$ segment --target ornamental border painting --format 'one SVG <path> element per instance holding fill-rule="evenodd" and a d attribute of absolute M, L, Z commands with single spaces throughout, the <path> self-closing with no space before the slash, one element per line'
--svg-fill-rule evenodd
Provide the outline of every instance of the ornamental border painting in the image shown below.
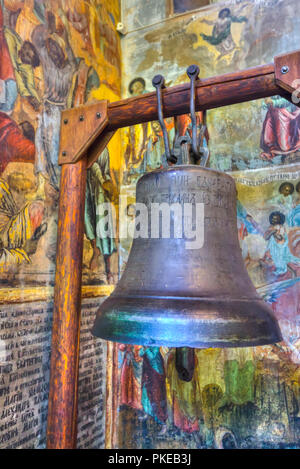
<path fill-rule="evenodd" d="M 120 98 L 121 51 L 116 26 L 120 16 L 118 0 L 108 2 L 97 0 L 43 0 L 4 0 L 0 7 L 0 36 L 2 56 L 0 62 L 0 143 L 1 147 L 0 204 L 0 294 L 5 302 L 33 299 L 45 299 L 52 295 L 52 288 L 54 283 L 60 171 L 58 164 L 61 112 L 65 109 L 96 100 L 106 99 L 114 101 Z M 99 287 L 115 284 L 118 278 L 118 251 L 117 232 L 106 244 L 97 236 L 99 220 L 96 208 L 104 201 L 117 202 L 120 162 L 120 137 L 118 133 L 88 172 L 86 198 L 83 272 L 83 283 L 91 296 L 91 286 L 99 294 Z"/>

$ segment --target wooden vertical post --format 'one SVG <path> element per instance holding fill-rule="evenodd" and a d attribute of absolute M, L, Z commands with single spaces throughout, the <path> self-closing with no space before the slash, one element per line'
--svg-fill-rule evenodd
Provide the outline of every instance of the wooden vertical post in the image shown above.
<path fill-rule="evenodd" d="M 79 349 L 81 305 L 82 259 L 83 250 L 84 216 L 87 158 L 86 155 L 76 163 L 62 165 L 60 188 L 60 196 L 58 226 L 57 249 L 54 301 L 50 379 L 47 437 L 47 449 L 71 449 L 76 448 L 77 430 L 77 424 Z"/>

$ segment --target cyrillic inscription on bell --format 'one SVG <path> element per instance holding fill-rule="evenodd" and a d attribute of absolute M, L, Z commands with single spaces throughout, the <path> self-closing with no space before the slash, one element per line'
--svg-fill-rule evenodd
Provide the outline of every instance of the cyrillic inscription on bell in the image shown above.
<path fill-rule="evenodd" d="M 234 179 L 226 174 L 198 166 L 187 165 L 171 167 L 146 174 L 138 181 L 136 194 L 137 210 L 141 216 L 125 270 L 113 294 L 100 306 L 92 333 L 107 340 L 136 344 L 179 347 L 187 346 L 196 348 L 253 346 L 273 343 L 282 340 L 279 328 L 270 308 L 258 295 L 247 273 L 242 257 L 237 234 L 236 209 L 236 189 Z"/>

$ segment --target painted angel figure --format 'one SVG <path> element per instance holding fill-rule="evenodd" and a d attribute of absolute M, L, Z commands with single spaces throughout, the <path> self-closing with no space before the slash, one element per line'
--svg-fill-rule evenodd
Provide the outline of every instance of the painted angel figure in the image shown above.
<path fill-rule="evenodd" d="M 219 13 L 216 22 L 203 19 L 202 22 L 209 25 L 213 25 L 212 35 L 207 35 L 200 32 L 200 36 L 207 42 L 212 45 L 214 45 L 220 54 L 218 58 L 219 59 L 224 56 L 229 54 L 237 47 L 233 39 L 231 31 L 231 23 L 240 23 L 249 21 L 245 16 L 232 16 L 230 8 L 223 8 Z"/>

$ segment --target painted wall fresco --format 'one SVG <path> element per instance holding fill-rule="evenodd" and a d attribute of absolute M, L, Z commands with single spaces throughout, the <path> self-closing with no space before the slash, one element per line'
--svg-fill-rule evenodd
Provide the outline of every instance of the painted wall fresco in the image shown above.
<path fill-rule="evenodd" d="M 62 110 L 98 99 L 118 100 L 120 93 L 120 45 L 116 27 L 120 14 L 118 1 L 109 2 L 72 0 L 27 0 L 17 1 L 5 0 L 1 2 L 0 19 L 1 26 L 0 103 L 1 178 L 0 183 L 0 237 L 1 241 L 0 262 L 1 285 L 18 288 L 22 285 L 53 285 L 56 250 L 57 208 L 58 203 L 60 170 L 57 164 L 61 115 Z M 83 280 L 85 284 L 98 284 L 115 283 L 118 275 L 118 264 L 115 241 L 106 247 L 97 239 L 95 212 L 97 205 L 104 200 L 115 200 L 119 182 L 118 177 L 120 165 L 120 136 L 116 135 L 108 147 L 88 173 L 86 214 L 85 219 L 84 266 Z"/>
<path fill-rule="evenodd" d="M 120 19 L 119 0 L 0 0 L 0 258 L 0 379 L 1 383 L 0 448 L 45 448 L 49 376 L 49 353 L 51 333 L 53 286 L 55 269 L 60 169 L 57 161 L 62 110 L 96 100 L 107 99 L 114 102 L 120 98 L 121 68 L 121 50 L 116 25 Z M 106 243 L 97 237 L 98 220 L 96 213 L 98 205 L 107 200 L 117 203 L 120 165 L 120 134 L 117 133 L 95 163 L 88 171 L 86 197 L 83 269 L 83 297 L 103 296 L 109 294 L 118 277 L 117 241 L 113 239 Z M 97 306 L 102 299 L 89 299 L 83 306 L 81 326 L 81 347 L 79 381 L 78 448 L 98 448 L 105 446 L 106 372 L 111 366 L 106 344 L 92 337 L 90 331 Z"/>
<path fill-rule="evenodd" d="M 167 2 L 162 2 L 159 0 L 155 0 L 147 1 L 142 3 L 135 0 L 123 0 L 121 3 L 122 17 L 122 21 L 125 20 L 124 24 L 127 31 L 131 31 L 139 28 L 147 26 L 152 23 L 163 20 L 168 16 L 168 6 Z"/>
<path fill-rule="evenodd" d="M 114 446 L 124 448 L 300 448 L 300 367 L 300 339 L 299 330 L 300 296 L 300 251 L 299 200 L 300 167 L 299 160 L 299 109 L 277 96 L 271 98 L 224 108 L 208 112 L 206 140 L 210 151 L 210 167 L 230 172 L 236 181 L 238 193 L 237 210 L 237 227 L 244 260 L 251 278 L 260 295 L 270 304 L 280 324 L 284 341 L 276 345 L 252 348 L 195 350 L 195 374 L 190 382 L 181 381 L 175 367 L 175 350 L 162 347 L 144 347 L 121 344 L 117 345 L 118 365 L 114 372 L 118 374 L 118 404 L 115 408 L 117 423 Z M 173 85 L 188 81 L 184 70 L 192 63 L 199 64 L 203 78 L 270 62 L 275 55 L 298 48 L 298 19 L 293 15 L 298 3 L 293 0 L 244 1 L 214 4 L 201 10 L 130 33 L 122 41 L 124 67 L 123 94 L 128 96 L 152 90 L 151 80 L 156 73 L 164 74 L 167 84 Z M 144 172 L 165 165 L 160 126 L 155 122 L 123 130 L 122 146 L 124 162 L 121 177 L 121 193 L 127 196 L 128 203 L 124 214 L 129 224 L 134 224 L 135 183 Z M 122 241 L 120 252 L 120 269 L 124 269 L 131 243 L 131 239 Z M 174 121 L 167 119 L 171 143 L 175 136 Z"/>
<path fill-rule="evenodd" d="M 298 48 L 297 35 L 293 32 L 299 29 L 299 18 L 293 13 L 297 7 L 295 0 L 260 0 L 255 2 L 239 1 L 232 1 L 227 4 L 215 4 L 182 16 L 150 26 L 142 31 L 129 33 L 122 42 L 124 62 L 123 87 L 123 94 L 129 96 L 128 87 L 133 78 L 140 77 L 145 80 L 145 88 L 149 91 L 153 90 L 151 82 L 153 76 L 158 73 L 163 74 L 167 83 L 174 85 L 186 81 L 185 71 L 188 65 L 196 62 L 200 67 L 200 76 L 205 77 L 217 75 L 258 65 L 272 62 L 275 56 Z M 296 121 L 299 111 L 287 102 L 274 98 L 267 100 L 260 100 L 212 111 L 207 115 L 211 138 L 215 142 L 211 149 L 211 165 L 222 170 L 239 170 L 260 168 L 299 161 L 297 137 L 290 143 L 272 140 L 271 129 L 279 125 L 280 116 L 286 115 L 283 132 Z M 248 130 L 246 139 L 244 133 L 245 125 Z"/>
<path fill-rule="evenodd" d="M 122 0 L 121 5 L 121 15 L 124 27 L 123 31 L 130 32 L 145 27 L 172 17 L 175 15 L 179 15 L 218 2 L 218 0 L 146 0 L 145 2 L 141 2 L 138 0 Z"/>

